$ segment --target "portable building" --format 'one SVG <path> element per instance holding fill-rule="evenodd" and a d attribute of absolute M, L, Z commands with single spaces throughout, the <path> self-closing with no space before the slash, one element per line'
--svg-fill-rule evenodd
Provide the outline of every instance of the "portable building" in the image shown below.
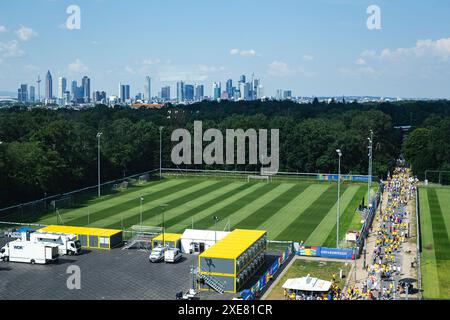
<path fill-rule="evenodd" d="M 152 239 L 152 248 L 154 248 L 158 246 L 165 246 L 171 248 L 181 248 L 181 234 L 169 233 L 163 233 L 165 234 L 160 234 Z"/>
<path fill-rule="evenodd" d="M 205 251 L 199 255 L 198 261 L 199 271 L 200 275 L 205 281 L 201 289 L 205 289 L 209 286 L 208 281 L 221 284 L 225 292 L 235 293 L 241 289 L 245 282 L 249 280 L 264 263 L 264 253 L 266 249 L 267 235 L 267 231 L 257 230 L 250 230 L 236 229 Z"/>
<path fill-rule="evenodd" d="M 59 233 L 70 234 L 75 234 L 80 242 L 81 246 L 85 248 L 102 249 L 111 249 L 118 246 L 122 245 L 123 239 L 123 235 L 122 230 L 108 229 L 95 228 L 81 227 L 71 226 L 55 225 L 51 225 L 43 228 L 39 229 L 39 232 Z"/>
<path fill-rule="evenodd" d="M 224 231 L 202 230 L 190 229 L 186 229 L 183 234 L 181 238 L 181 249 L 183 253 L 190 254 L 202 253 L 203 252 L 221 240 L 231 232 Z"/>

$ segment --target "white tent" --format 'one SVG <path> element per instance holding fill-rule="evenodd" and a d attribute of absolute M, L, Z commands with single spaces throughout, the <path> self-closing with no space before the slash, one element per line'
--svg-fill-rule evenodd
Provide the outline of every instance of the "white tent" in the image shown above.
<path fill-rule="evenodd" d="M 223 238 L 231 232 L 208 230 L 186 229 L 183 234 L 181 238 L 181 248 L 183 253 L 198 253 L 207 249 Z"/>
<path fill-rule="evenodd" d="M 294 278 L 286 280 L 282 287 L 286 289 L 305 291 L 320 292 L 328 292 L 332 284 L 331 282 L 312 277 L 308 276 L 300 278 Z"/>

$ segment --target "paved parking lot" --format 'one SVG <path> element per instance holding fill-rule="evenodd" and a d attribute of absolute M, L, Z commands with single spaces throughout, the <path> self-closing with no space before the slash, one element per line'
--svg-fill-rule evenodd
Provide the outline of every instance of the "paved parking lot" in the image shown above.
<path fill-rule="evenodd" d="M 177 292 L 188 290 L 192 282 L 190 271 L 191 265 L 196 265 L 197 261 L 196 256 L 184 255 L 183 260 L 175 264 L 169 264 L 163 263 L 153 264 L 148 261 L 148 254 L 144 252 L 135 250 L 123 250 L 119 248 L 108 251 L 84 249 L 84 253 L 79 256 L 61 256 L 58 263 L 46 265 L 33 265 L 21 263 L 0 262 L 0 299 L 99 299 L 127 299 L 131 300 L 152 299 L 174 299 Z M 81 273 L 81 290 L 69 290 L 66 284 L 68 277 L 67 268 L 72 265 L 80 266 Z M 0 238 L 0 247 L 5 244 L 6 240 Z"/>

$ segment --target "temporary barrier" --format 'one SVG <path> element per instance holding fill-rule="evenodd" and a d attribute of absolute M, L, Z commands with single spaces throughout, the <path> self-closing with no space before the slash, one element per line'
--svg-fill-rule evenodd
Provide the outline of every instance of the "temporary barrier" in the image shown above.
<path fill-rule="evenodd" d="M 75 234 L 80 242 L 81 246 L 85 248 L 104 249 L 110 249 L 122 245 L 122 230 L 108 229 L 93 228 L 81 227 L 70 226 L 56 225 L 51 225 L 43 228 L 39 229 L 40 232 L 57 233 L 71 234 Z"/>
<path fill-rule="evenodd" d="M 316 246 L 303 246 L 298 243 L 294 243 L 295 254 L 300 256 L 319 257 L 329 258 L 342 259 L 354 259 L 354 249 L 329 248 Z"/>

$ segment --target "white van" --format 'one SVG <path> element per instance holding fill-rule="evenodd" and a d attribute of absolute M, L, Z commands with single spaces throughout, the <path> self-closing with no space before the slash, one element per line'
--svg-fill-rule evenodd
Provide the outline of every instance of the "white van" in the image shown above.
<path fill-rule="evenodd" d="M 164 261 L 168 263 L 174 263 L 178 261 L 182 258 L 182 254 L 179 248 L 172 248 L 167 250 L 166 250 L 164 254 Z"/>
<path fill-rule="evenodd" d="M 165 253 L 167 249 L 166 247 L 158 246 L 159 247 L 155 247 L 151 252 L 149 256 L 149 261 L 153 263 L 159 262 L 163 261 L 165 257 Z"/>

